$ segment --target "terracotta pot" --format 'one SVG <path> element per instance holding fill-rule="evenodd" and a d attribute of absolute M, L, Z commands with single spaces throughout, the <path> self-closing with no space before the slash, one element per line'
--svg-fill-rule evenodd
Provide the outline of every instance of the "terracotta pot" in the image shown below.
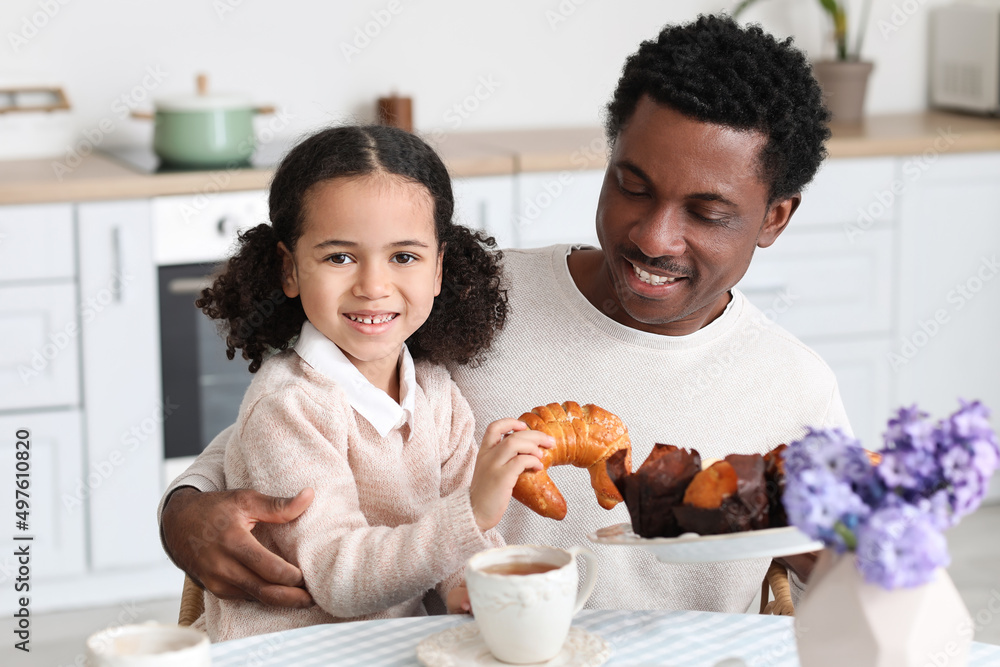
<path fill-rule="evenodd" d="M 938 569 L 932 582 L 919 587 L 889 590 L 865 582 L 851 553 L 839 556 L 827 549 L 820 556 L 806 592 L 796 609 L 795 630 L 801 667 L 921 667 L 946 664 L 950 667 L 964 667 L 967 663 L 973 636 L 972 620 L 954 585 L 944 569 Z"/>
<path fill-rule="evenodd" d="M 833 115 L 833 122 L 844 124 L 859 124 L 863 117 L 864 101 L 869 77 L 874 67 L 873 63 L 865 61 L 846 61 L 822 60 L 813 63 L 813 72 L 823 91 L 825 104 Z"/>

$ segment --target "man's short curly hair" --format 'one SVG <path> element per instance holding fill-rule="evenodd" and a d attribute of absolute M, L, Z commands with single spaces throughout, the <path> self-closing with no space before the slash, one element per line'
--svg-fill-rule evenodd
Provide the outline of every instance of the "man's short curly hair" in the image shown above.
<path fill-rule="evenodd" d="M 612 146 L 644 95 L 697 120 L 736 128 L 760 131 L 769 138 L 760 155 L 761 178 L 770 184 L 769 204 L 800 192 L 812 179 L 826 155 L 824 144 L 831 134 L 828 128 L 830 114 L 823 104 L 821 92 L 804 54 L 792 45 L 791 37 L 780 42 L 756 25 L 741 27 L 729 16 L 701 15 L 695 22 L 664 27 L 656 39 L 643 42 L 637 52 L 627 59 L 612 99 L 607 108 L 606 133 Z"/>

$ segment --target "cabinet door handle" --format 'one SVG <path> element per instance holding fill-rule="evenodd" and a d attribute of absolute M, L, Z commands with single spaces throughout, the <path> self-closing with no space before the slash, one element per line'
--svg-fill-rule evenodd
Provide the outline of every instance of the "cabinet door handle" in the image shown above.
<path fill-rule="evenodd" d="M 757 295 L 762 294 L 766 295 L 773 294 L 782 294 L 788 290 L 788 284 L 762 284 L 760 285 L 737 285 L 738 289 L 747 295 Z"/>
<path fill-rule="evenodd" d="M 123 300 L 123 287 L 124 281 L 122 265 L 121 238 L 121 226 L 116 226 L 112 228 L 111 240 L 112 254 L 112 264 L 111 268 L 112 272 L 111 287 L 114 300 L 120 304 Z"/>

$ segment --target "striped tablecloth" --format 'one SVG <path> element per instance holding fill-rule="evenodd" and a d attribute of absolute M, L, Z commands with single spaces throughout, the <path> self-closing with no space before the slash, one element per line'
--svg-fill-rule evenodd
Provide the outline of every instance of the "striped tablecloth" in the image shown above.
<path fill-rule="evenodd" d="M 583 610 L 574 618 L 574 625 L 605 638 L 613 647 L 608 666 L 711 667 L 724 658 L 742 658 L 748 667 L 799 667 L 790 617 L 690 612 Z M 470 620 L 466 616 L 432 616 L 426 617 L 358 622 L 315 626 L 215 644 L 212 649 L 212 667 L 309 667 L 323 665 L 379 667 L 411 667 L 419 665 L 415 651 L 417 644 L 427 636 Z M 1000 647 L 974 643 L 969 667 L 1000 667 Z"/>

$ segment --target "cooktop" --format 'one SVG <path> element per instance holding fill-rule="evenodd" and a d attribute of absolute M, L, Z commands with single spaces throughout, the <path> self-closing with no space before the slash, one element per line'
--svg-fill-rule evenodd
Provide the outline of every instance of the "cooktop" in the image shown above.
<path fill-rule="evenodd" d="M 259 145 L 250 160 L 214 168 L 181 167 L 163 163 L 149 146 L 111 146 L 100 149 L 101 152 L 127 167 L 144 174 L 150 174 L 205 171 L 210 172 L 232 169 L 270 169 L 276 167 L 291 145 L 275 141 Z"/>

